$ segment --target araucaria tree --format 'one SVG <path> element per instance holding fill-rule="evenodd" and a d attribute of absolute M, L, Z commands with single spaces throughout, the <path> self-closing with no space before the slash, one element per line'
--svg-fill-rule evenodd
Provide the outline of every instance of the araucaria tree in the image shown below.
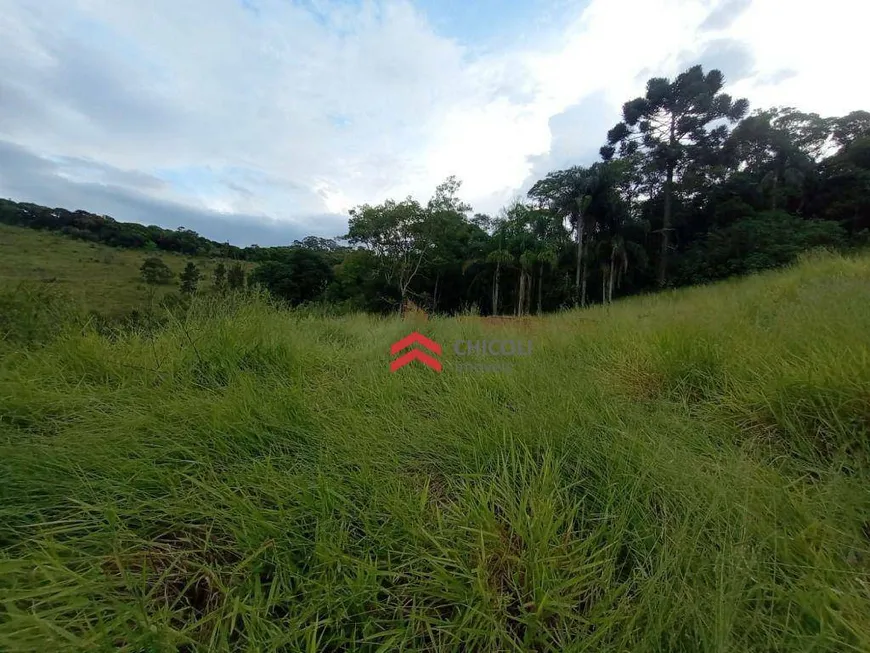
<path fill-rule="evenodd" d="M 623 104 L 623 120 L 607 133 L 607 145 L 601 148 L 601 156 L 608 161 L 616 155 L 626 158 L 640 151 L 647 160 L 649 169 L 657 173 L 663 184 L 663 206 L 660 248 L 657 272 L 658 286 L 666 286 L 675 185 L 683 166 L 689 159 L 703 156 L 703 150 L 717 148 L 726 138 L 728 130 L 727 123 L 740 120 L 748 110 L 748 103 L 746 99 L 733 100 L 730 95 L 721 92 L 724 81 L 721 71 L 711 70 L 705 75 L 699 64 L 672 79 L 655 78 L 648 80 L 646 94 Z M 710 130 L 711 123 L 722 122 Z"/>
<path fill-rule="evenodd" d="M 386 199 L 382 203 L 359 205 L 350 212 L 349 232 L 338 240 L 310 235 L 285 246 L 240 248 L 208 240 L 184 228 L 170 231 L 98 216 L 0 199 L 0 223 L 62 232 L 70 236 L 115 246 L 209 256 L 215 263 L 212 288 L 220 294 L 229 288 L 259 285 L 292 306 L 322 303 L 343 309 L 387 313 L 403 309 L 410 299 L 432 313 L 486 313 L 519 316 L 603 303 L 659 288 L 703 283 L 782 266 L 812 247 L 859 247 L 870 243 L 870 112 L 858 109 L 841 116 L 826 116 L 790 107 L 762 107 L 747 115 L 748 103 L 725 94 L 722 73 L 695 66 L 671 79 L 650 78 L 643 96 L 623 104 L 621 121 L 609 131 L 599 161 L 569 161 L 530 184 L 527 196 L 511 198 L 501 210 L 475 214 L 459 198 L 460 180 L 449 176 L 428 199 Z M 156 257 L 141 269 L 152 298 L 172 272 Z M 189 266 L 182 278 L 182 292 L 193 292 L 197 281 Z"/>

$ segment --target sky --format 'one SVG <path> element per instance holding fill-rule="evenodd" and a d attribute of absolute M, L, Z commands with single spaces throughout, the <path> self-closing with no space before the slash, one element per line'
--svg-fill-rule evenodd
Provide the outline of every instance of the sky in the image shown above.
<path fill-rule="evenodd" d="M 870 19 L 870 4 L 849 0 L 827 0 L 810 10 L 789 0 L 295 0 L 38 0 L 0 0 L 0 197 L 109 215 L 119 220 L 193 229 L 207 237 L 240 245 L 280 245 L 309 234 L 332 237 L 346 233 L 348 210 L 357 205 L 413 196 L 425 202 L 444 178 L 455 174 L 462 182 L 461 196 L 479 212 L 494 213 L 552 169 L 593 162 L 609 128 L 619 120 L 622 103 L 643 93 L 647 78 L 674 75 L 695 64 L 722 69 L 730 95 L 748 98 L 752 107 L 789 106 L 830 116 L 870 107 L 870 91 L 857 50 Z"/>

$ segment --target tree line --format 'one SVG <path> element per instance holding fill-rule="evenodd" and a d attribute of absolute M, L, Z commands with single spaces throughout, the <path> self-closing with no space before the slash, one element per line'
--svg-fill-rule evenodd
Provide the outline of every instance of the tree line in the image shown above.
<path fill-rule="evenodd" d="M 241 291 L 247 287 L 247 275 L 241 264 L 235 263 L 228 268 L 223 262 L 219 262 L 215 267 L 212 273 L 211 285 L 209 290 L 220 293 L 227 291 Z M 175 274 L 167 264 L 158 256 L 148 256 L 139 268 L 141 279 L 149 286 L 171 285 L 174 280 Z M 203 279 L 203 274 L 199 267 L 192 261 L 188 261 L 184 269 L 179 276 L 179 289 L 182 295 L 190 296 L 196 294 L 200 289 L 200 283 Z"/>
<path fill-rule="evenodd" d="M 694 66 L 672 79 L 650 78 L 644 95 L 624 103 L 621 120 L 605 135 L 599 161 L 551 172 L 495 215 L 479 214 L 459 199 L 460 181 L 450 176 L 425 204 L 411 197 L 352 208 L 347 233 L 332 240 L 310 236 L 285 247 L 236 247 L 211 241 L 182 228 L 176 231 L 117 222 L 108 217 L 7 202 L 0 203 L 0 221 L 62 231 L 73 236 L 118 245 L 258 262 L 247 282 L 261 285 L 293 305 L 320 301 L 357 310 L 389 312 L 411 300 L 433 312 L 451 313 L 475 308 L 484 314 L 529 314 L 612 301 L 615 297 L 710 281 L 780 266 L 812 246 L 851 247 L 866 244 L 870 238 L 870 112 L 856 111 L 840 117 L 824 117 L 786 106 L 749 112 L 749 102 L 726 94 L 722 73 Z"/>
<path fill-rule="evenodd" d="M 0 223 L 43 230 L 57 231 L 72 238 L 124 248 L 171 252 L 194 256 L 220 257 L 243 260 L 252 254 L 247 249 L 210 240 L 183 226 L 173 230 L 153 225 L 117 221 L 110 216 L 93 214 L 83 210 L 72 211 L 61 208 L 51 208 L 31 203 L 20 203 L 7 199 L 0 199 Z"/>

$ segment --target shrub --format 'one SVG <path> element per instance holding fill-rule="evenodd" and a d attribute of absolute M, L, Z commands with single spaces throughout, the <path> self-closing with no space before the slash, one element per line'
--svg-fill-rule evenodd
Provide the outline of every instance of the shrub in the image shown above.
<path fill-rule="evenodd" d="M 140 269 L 143 280 L 150 285 L 165 285 L 171 283 L 174 275 L 171 270 L 159 257 L 153 256 L 145 259 Z"/>

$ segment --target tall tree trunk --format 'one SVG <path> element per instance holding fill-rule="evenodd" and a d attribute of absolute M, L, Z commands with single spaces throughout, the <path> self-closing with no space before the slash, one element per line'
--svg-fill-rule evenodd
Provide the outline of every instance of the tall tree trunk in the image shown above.
<path fill-rule="evenodd" d="M 537 314 L 540 315 L 542 314 L 542 295 L 543 281 L 544 265 L 542 261 L 539 265 L 538 284 L 537 309 Z"/>
<path fill-rule="evenodd" d="M 588 268 L 588 242 L 585 247 L 586 250 L 583 262 L 581 285 L 581 307 L 586 307 L 587 303 L 587 290 Z"/>
<path fill-rule="evenodd" d="M 582 210 L 578 209 L 576 220 L 576 232 L 577 254 L 575 281 L 575 305 L 579 302 L 581 291 L 581 271 L 583 260 L 583 246 L 584 226 Z"/>
<path fill-rule="evenodd" d="M 602 267 L 601 269 L 602 275 L 602 304 L 607 304 L 607 292 L 606 294 L 607 286 L 607 277 L 606 273 L 607 269 Z"/>
<path fill-rule="evenodd" d="M 667 280 L 667 262 L 670 237 L 672 204 L 673 182 L 673 167 L 669 162 L 664 192 L 664 207 L 661 242 L 661 250 L 658 271 L 658 283 L 659 287 L 664 287 Z"/>
<path fill-rule="evenodd" d="M 433 296 L 433 307 L 432 312 L 437 314 L 438 297 L 438 293 L 440 277 L 440 272 L 437 272 L 436 279 Z"/>
<path fill-rule="evenodd" d="M 524 308 L 524 315 L 527 315 L 531 313 L 531 303 L 532 285 L 533 279 L 532 274 L 527 272 L 526 276 L 525 295 L 526 293 Z"/>
<path fill-rule="evenodd" d="M 524 271 L 520 269 L 518 284 L 518 289 L 516 303 L 515 316 L 517 317 L 521 316 L 524 294 L 525 276 Z"/>
<path fill-rule="evenodd" d="M 677 144 L 676 135 L 676 117 L 672 115 L 670 126 L 670 152 L 668 152 L 667 171 L 664 192 L 664 204 L 660 258 L 658 272 L 658 287 L 664 287 L 667 281 L 667 263 L 670 237 L 674 171 L 675 163 L 672 157 Z"/>
<path fill-rule="evenodd" d="M 771 202 L 771 210 L 775 211 L 777 207 L 777 195 L 779 176 L 779 172 L 777 169 L 774 174 L 772 193 Z"/>
<path fill-rule="evenodd" d="M 610 264 L 610 268 L 608 278 L 608 303 L 612 303 L 612 299 L 614 283 L 614 279 L 615 257 L 616 250 L 612 249 Z"/>
<path fill-rule="evenodd" d="M 499 286 L 500 266 L 500 262 L 497 262 L 493 285 L 492 310 L 493 316 L 498 315 L 499 305 Z"/>

